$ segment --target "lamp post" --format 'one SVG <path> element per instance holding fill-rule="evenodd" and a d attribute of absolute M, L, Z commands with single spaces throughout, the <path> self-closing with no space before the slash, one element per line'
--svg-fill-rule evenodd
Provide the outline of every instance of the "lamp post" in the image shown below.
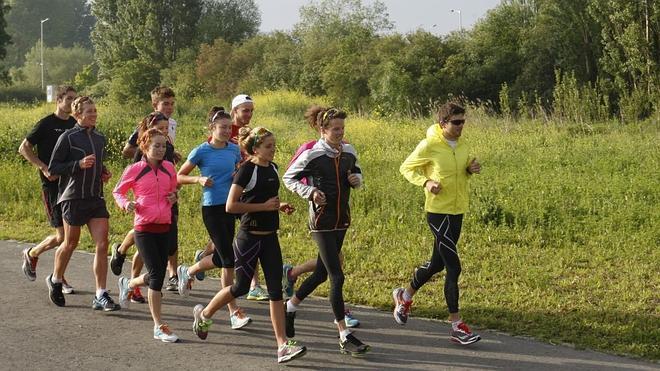
<path fill-rule="evenodd" d="M 43 37 L 43 24 L 49 20 L 49 18 L 45 18 L 40 21 L 40 37 L 41 43 L 40 47 L 41 65 L 41 89 L 43 92 L 44 86 L 44 71 L 43 50 L 43 44 L 44 46 Z"/>
<path fill-rule="evenodd" d="M 462 33 L 463 29 L 462 22 L 462 17 L 461 10 L 451 9 L 450 11 L 453 13 L 458 13 L 459 17 L 459 28 Z"/>

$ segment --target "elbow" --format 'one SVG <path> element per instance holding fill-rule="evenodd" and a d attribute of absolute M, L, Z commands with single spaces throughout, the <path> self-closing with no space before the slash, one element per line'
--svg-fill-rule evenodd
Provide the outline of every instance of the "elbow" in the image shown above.
<path fill-rule="evenodd" d="M 226 205 L 226 212 L 229 213 L 233 214 L 237 214 L 239 213 L 239 209 L 238 211 L 236 205 L 234 202 L 228 202 Z"/>

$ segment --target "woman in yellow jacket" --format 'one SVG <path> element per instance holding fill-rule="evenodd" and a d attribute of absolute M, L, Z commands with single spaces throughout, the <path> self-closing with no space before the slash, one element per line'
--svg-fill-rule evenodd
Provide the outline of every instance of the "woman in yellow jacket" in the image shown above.
<path fill-rule="evenodd" d="M 431 260 L 416 269 L 408 287 L 394 289 L 393 296 L 395 304 L 394 317 L 397 323 L 404 325 L 407 321 L 414 294 L 435 274 L 445 269 L 446 273 L 444 292 L 452 323 L 450 339 L 460 344 L 467 345 L 480 340 L 480 336 L 471 332 L 467 325 L 463 323 L 459 314 L 458 302 L 459 296 L 458 283 L 461 267 L 457 246 L 461 230 L 463 215 L 468 210 L 468 184 L 470 176 L 480 172 L 481 166 L 470 154 L 469 145 L 460 139 L 465 120 L 465 109 L 454 103 L 447 103 L 438 110 L 438 123 L 428 128 L 426 139 L 422 140 L 400 167 L 401 174 L 414 185 L 424 187 L 427 222 L 434 236 L 434 242 Z"/>

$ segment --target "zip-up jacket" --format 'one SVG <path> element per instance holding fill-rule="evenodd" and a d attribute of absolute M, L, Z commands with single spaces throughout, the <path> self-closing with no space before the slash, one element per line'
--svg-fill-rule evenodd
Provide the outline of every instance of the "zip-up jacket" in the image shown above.
<path fill-rule="evenodd" d="M 313 231 L 320 231 L 343 230 L 348 228 L 350 224 L 350 213 L 349 200 L 351 187 L 348 181 L 349 172 L 358 176 L 361 186 L 362 180 L 361 170 L 358 164 L 356 150 L 349 144 L 342 144 L 340 150 L 334 149 L 321 138 L 312 148 L 302 153 L 289 167 L 283 177 L 283 182 L 286 188 L 296 193 L 305 199 L 309 200 L 309 228 Z M 322 206 L 316 205 L 311 198 L 315 190 L 319 190 L 325 194 L 326 204 Z M 307 185 L 302 182 L 303 178 L 307 178 Z"/>
<path fill-rule="evenodd" d="M 450 146 L 442 135 L 442 129 L 438 123 L 428 128 L 426 139 L 421 141 L 400 167 L 400 173 L 410 182 L 418 186 L 424 187 L 425 196 L 425 210 L 432 213 L 458 215 L 467 212 L 469 203 L 468 184 L 470 175 L 467 169 L 471 158 L 469 145 L 464 140 L 459 138 L 455 149 Z M 433 180 L 439 182 L 442 188 L 438 194 L 434 194 L 428 191 L 424 186 L 427 180 Z"/>
<path fill-rule="evenodd" d="M 77 124 L 72 128 L 66 131 L 59 137 L 52 154 L 48 168 L 50 173 L 61 176 L 58 183 L 59 191 L 58 203 L 69 200 L 103 197 L 103 184 L 100 177 L 106 170 L 104 164 L 106 138 L 94 128 L 85 128 Z M 92 167 L 85 169 L 80 168 L 78 161 L 91 154 L 96 155 L 96 161 Z"/>
<path fill-rule="evenodd" d="M 176 191 L 177 183 L 176 171 L 173 164 L 168 161 L 162 161 L 157 168 L 152 167 L 146 160 L 142 160 L 127 167 L 113 192 L 113 196 L 119 207 L 125 210 L 130 201 L 126 196 L 129 190 L 132 190 L 135 200 L 135 207 L 134 226 L 152 224 L 171 224 L 171 205 L 166 198 L 169 193 Z"/>

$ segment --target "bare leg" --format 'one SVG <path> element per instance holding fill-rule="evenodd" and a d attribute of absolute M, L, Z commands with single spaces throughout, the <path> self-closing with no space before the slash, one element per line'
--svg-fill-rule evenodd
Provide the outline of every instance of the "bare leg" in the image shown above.
<path fill-rule="evenodd" d="M 203 272 L 207 271 L 211 269 L 217 268 L 215 264 L 213 262 L 212 257 L 211 255 L 207 255 L 201 260 L 188 268 L 188 273 L 190 277 L 194 277 L 198 272 Z"/>
<path fill-rule="evenodd" d="M 119 252 L 123 255 L 126 255 L 130 247 L 134 245 L 134 231 L 132 228 L 126 235 L 123 240 L 119 248 L 118 247 Z"/>
<path fill-rule="evenodd" d="M 56 252 L 54 262 L 53 279 L 61 282 L 65 271 L 73 252 L 76 248 L 78 244 L 80 236 L 81 227 L 77 226 L 72 226 L 65 222 L 64 223 L 64 240 Z"/>
<path fill-rule="evenodd" d="M 282 344 L 286 343 L 287 339 L 285 333 L 285 316 L 283 303 L 282 299 L 278 301 L 270 301 L 270 316 L 278 347 Z"/>
<path fill-rule="evenodd" d="M 168 257 L 168 269 L 169 277 L 175 276 L 177 275 L 178 257 L 178 249 L 173 255 Z"/>
<path fill-rule="evenodd" d="M 59 227 L 55 229 L 55 234 L 51 235 L 47 237 L 41 242 L 30 250 L 29 255 L 32 257 L 37 257 L 44 252 L 52 249 L 58 246 L 63 243 L 64 237 L 64 227 Z"/>
<path fill-rule="evenodd" d="M 91 236 L 96 245 L 95 255 L 93 268 L 96 281 L 96 288 L 97 290 L 106 288 L 107 273 L 108 267 L 108 238 L 109 222 L 107 218 L 91 218 L 87 224 Z"/>
<path fill-rule="evenodd" d="M 150 289 L 148 289 L 148 299 L 150 311 L 154 322 L 155 326 L 158 326 L 162 324 L 161 315 L 161 303 L 162 301 L 161 292 Z"/>
<path fill-rule="evenodd" d="M 138 277 L 140 274 L 144 265 L 142 259 L 139 254 L 140 253 L 136 251 L 136 252 L 133 256 L 132 262 L 131 273 L 131 277 Z"/>
<path fill-rule="evenodd" d="M 231 294 L 229 286 L 226 286 L 217 293 L 212 299 L 202 312 L 203 317 L 208 319 L 212 317 L 216 312 L 224 306 L 229 304 L 230 302 L 234 302 L 235 298 Z"/>

